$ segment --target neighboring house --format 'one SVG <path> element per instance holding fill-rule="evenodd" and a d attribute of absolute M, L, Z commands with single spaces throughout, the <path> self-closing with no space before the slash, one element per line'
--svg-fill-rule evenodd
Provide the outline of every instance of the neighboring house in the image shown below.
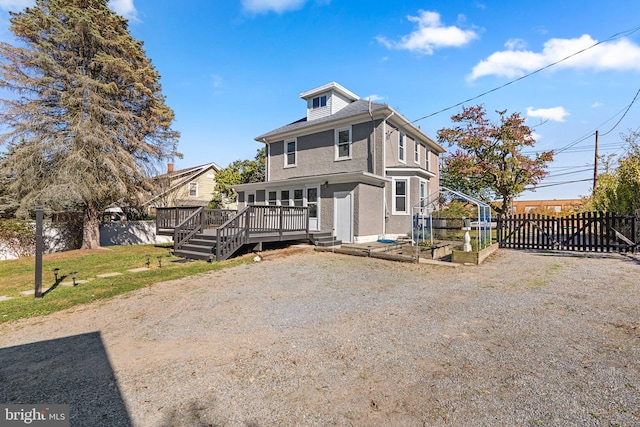
<path fill-rule="evenodd" d="M 215 185 L 215 177 L 217 173 L 221 168 L 214 163 L 210 163 L 180 170 L 173 170 L 173 165 L 169 163 L 167 173 L 157 177 L 160 188 L 160 192 L 142 204 L 148 211 L 157 207 L 196 206 L 205 206 L 211 201 Z"/>
<path fill-rule="evenodd" d="M 389 105 L 367 101 L 337 83 L 333 82 L 300 94 L 306 103 L 306 117 L 254 138 L 267 145 L 266 182 L 232 186 L 238 194 L 239 209 L 249 204 L 303 206 L 309 207 L 309 227 L 311 231 L 332 231 L 341 242 L 372 242 L 383 236 L 389 238 L 410 233 L 412 225 L 412 207 L 432 194 L 437 194 L 439 186 L 438 158 L 444 149 Z"/>
<path fill-rule="evenodd" d="M 535 213 L 539 214 L 548 213 L 556 214 L 567 213 L 571 213 L 575 211 L 577 207 L 581 206 L 583 202 L 579 199 L 555 199 L 551 200 L 517 200 L 512 203 L 511 214 L 520 214 Z"/>

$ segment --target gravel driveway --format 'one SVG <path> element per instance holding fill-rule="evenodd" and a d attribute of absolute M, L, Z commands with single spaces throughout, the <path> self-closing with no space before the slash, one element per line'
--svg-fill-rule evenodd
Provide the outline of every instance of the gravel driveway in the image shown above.
<path fill-rule="evenodd" d="M 0 403 L 70 403 L 73 425 L 208 426 L 640 426 L 640 257 L 602 254 L 537 253 L 500 250 L 481 266 L 453 268 L 429 265 L 417 265 L 309 251 L 286 256 L 272 256 L 261 262 L 155 285 L 124 296 L 47 316 L 0 326 Z"/>

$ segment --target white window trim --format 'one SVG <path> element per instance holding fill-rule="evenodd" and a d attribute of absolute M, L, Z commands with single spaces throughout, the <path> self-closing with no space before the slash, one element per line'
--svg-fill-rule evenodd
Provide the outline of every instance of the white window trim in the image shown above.
<path fill-rule="evenodd" d="M 417 141 L 419 140 L 414 140 L 414 163 L 419 165 L 420 163 L 420 150 L 421 144 Z"/>
<path fill-rule="evenodd" d="M 295 167 L 297 166 L 298 154 L 297 143 L 297 139 L 290 139 L 284 141 L 284 168 L 290 168 Z M 293 164 L 288 164 L 288 154 L 289 154 L 287 150 L 288 144 L 290 143 L 293 142 L 294 144 L 294 160 L 295 160 Z"/>
<path fill-rule="evenodd" d="M 401 132 L 399 132 L 398 145 L 398 161 L 406 164 L 406 135 Z"/>
<path fill-rule="evenodd" d="M 431 159 L 431 149 L 430 151 L 427 147 L 426 151 L 425 160 L 426 158 L 425 170 L 430 171 Z"/>
<path fill-rule="evenodd" d="M 193 181 L 188 183 L 188 196 L 191 197 L 199 197 L 199 189 L 198 182 Z M 191 195 L 192 184 L 194 187 L 195 185 L 195 195 Z"/>
<path fill-rule="evenodd" d="M 397 178 L 393 177 L 392 180 L 392 215 L 410 215 L 410 201 L 409 197 L 410 193 L 410 181 L 409 177 L 405 177 Z M 405 207 L 406 211 L 396 211 L 396 181 L 406 181 L 405 192 Z"/>
<path fill-rule="evenodd" d="M 349 160 L 352 159 L 352 154 L 353 146 L 352 148 L 353 141 L 353 137 L 352 126 L 346 126 L 348 127 L 336 128 L 334 132 L 334 160 L 337 161 Z M 348 143 L 349 149 L 349 155 L 345 157 L 339 157 L 339 133 L 346 130 L 350 131 L 349 132 L 349 139 Z"/>

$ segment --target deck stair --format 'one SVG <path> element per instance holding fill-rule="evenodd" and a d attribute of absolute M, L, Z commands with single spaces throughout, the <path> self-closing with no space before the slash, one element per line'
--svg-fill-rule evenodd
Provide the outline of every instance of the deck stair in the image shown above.
<path fill-rule="evenodd" d="M 187 241 L 187 243 L 183 244 L 180 249 L 174 250 L 174 255 L 188 259 L 192 259 L 210 261 L 214 260 L 216 257 L 215 247 L 216 249 L 216 236 L 209 234 L 198 234 Z"/>
<path fill-rule="evenodd" d="M 327 247 L 334 246 L 338 246 L 342 244 L 341 240 L 335 239 L 330 231 L 321 231 L 319 232 L 310 232 L 309 240 L 316 246 Z"/>
<path fill-rule="evenodd" d="M 221 261 L 229 258 L 246 246 L 261 248 L 263 243 L 289 241 L 310 240 L 308 208 L 299 206 L 283 206 L 249 205 L 240 211 L 214 210 L 200 208 L 156 208 L 156 234 L 173 235 L 174 245 L 174 255 L 184 258 L 211 261 Z M 319 236 L 319 241 L 324 242 L 331 240 L 331 232 L 327 235 Z"/>

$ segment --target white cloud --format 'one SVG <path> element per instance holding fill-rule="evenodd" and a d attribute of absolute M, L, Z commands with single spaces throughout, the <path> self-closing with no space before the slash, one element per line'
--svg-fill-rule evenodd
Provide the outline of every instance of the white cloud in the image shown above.
<path fill-rule="evenodd" d="M 386 97 L 381 96 L 376 94 L 372 94 L 368 96 L 364 99 L 371 100 L 372 102 L 376 102 L 384 100 Z"/>
<path fill-rule="evenodd" d="M 596 101 L 597 102 L 595 102 L 590 106 L 593 108 L 603 107 L 601 106 L 605 105 L 601 103 Z"/>
<path fill-rule="evenodd" d="M 472 30 L 464 30 L 455 26 L 444 26 L 441 21 L 439 13 L 430 11 L 418 10 L 418 16 L 406 16 L 409 21 L 417 24 L 417 29 L 409 34 L 404 36 L 398 41 L 390 40 L 383 36 L 377 36 L 376 40 L 388 48 L 407 50 L 421 54 L 432 55 L 435 49 L 449 47 L 460 47 L 465 45 L 478 38 L 478 34 Z M 463 21 L 465 17 L 459 16 L 459 21 Z"/>
<path fill-rule="evenodd" d="M 126 18 L 132 20 L 137 20 L 137 11 L 134 5 L 134 0 L 110 0 L 108 4 L 113 11 Z M 35 0 L 0 0 L 0 9 L 9 10 L 17 12 L 23 10 L 27 7 L 35 6 Z"/>
<path fill-rule="evenodd" d="M 588 35 L 584 35 L 578 38 L 570 39 L 551 39 L 545 43 L 541 52 L 534 52 L 514 44 L 506 43 L 507 50 L 495 52 L 475 66 L 467 79 L 474 80 L 486 75 L 495 75 L 510 78 L 516 78 L 561 60 L 593 45 L 597 42 Z M 604 43 L 589 49 L 555 65 L 552 69 L 589 69 L 598 71 L 615 70 L 627 70 L 640 71 L 640 47 L 624 37 L 615 41 Z"/>
<path fill-rule="evenodd" d="M 305 4 L 306 0 L 242 0 L 241 2 L 244 9 L 247 11 L 255 13 L 265 13 L 271 11 L 280 14 L 287 11 L 299 9 Z"/>
<path fill-rule="evenodd" d="M 113 11 L 122 16 L 133 21 L 137 21 L 137 11 L 134 5 L 134 0 L 110 0 L 108 4 Z"/>
<path fill-rule="evenodd" d="M 527 107 L 527 116 L 539 118 L 547 120 L 551 120 L 557 122 L 564 122 L 566 116 L 571 115 L 561 106 L 543 109 L 535 109 L 532 107 Z"/>

